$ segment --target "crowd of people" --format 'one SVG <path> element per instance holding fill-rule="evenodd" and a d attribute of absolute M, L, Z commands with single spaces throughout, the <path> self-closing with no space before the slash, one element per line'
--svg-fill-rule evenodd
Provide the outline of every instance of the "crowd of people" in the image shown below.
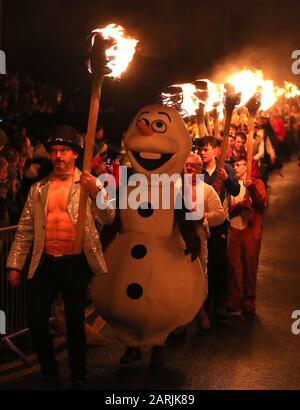
<path fill-rule="evenodd" d="M 284 162 L 289 161 L 293 155 L 299 151 L 300 145 L 300 120 L 298 104 L 282 103 L 267 112 L 259 113 L 256 117 L 253 144 L 253 155 L 251 167 L 251 178 L 247 172 L 247 139 L 249 132 L 247 121 L 238 113 L 233 116 L 229 134 L 227 156 L 224 169 L 218 169 L 218 160 L 220 156 L 222 139 L 218 136 L 214 137 L 210 136 L 199 137 L 199 126 L 196 121 L 188 121 L 187 125 L 194 138 L 194 151 L 199 154 L 197 162 L 197 172 L 203 172 L 205 182 L 213 186 L 218 193 L 225 213 L 225 219 L 223 223 L 217 226 L 211 225 L 208 243 L 208 254 L 207 258 L 209 289 L 208 298 L 205 305 L 206 311 L 202 309 L 198 317 L 199 327 L 205 329 L 209 328 L 212 320 L 216 323 L 226 323 L 229 316 L 244 314 L 254 314 L 256 308 L 255 303 L 256 281 L 262 233 L 262 223 L 263 211 L 267 204 L 267 193 L 269 174 L 277 171 L 282 177 L 281 170 Z M 219 135 L 223 135 L 221 129 Z"/>
<path fill-rule="evenodd" d="M 0 228 L 17 225 L 31 182 L 36 182 L 36 178 L 45 176 L 51 172 L 51 164 L 43 145 L 50 135 L 48 124 L 41 124 L 42 120 L 51 115 L 60 105 L 62 98 L 62 90 L 47 84 L 41 84 L 28 78 L 21 80 L 18 75 L 1 76 L 0 87 L 0 186 L 1 195 L 0 216 Z"/>
<path fill-rule="evenodd" d="M 205 330 L 216 324 L 225 324 L 229 316 L 250 315 L 255 314 L 256 281 L 262 234 L 263 211 L 267 205 L 268 175 L 274 171 L 280 172 L 284 162 L 289 160 L 300 149 L 300 110 L 295 100 L 256 117 L 251 176 L 247 172 L 247 135 L 249 131 L 246 123 L 239 116 L 233 117 L 230 132 L 227 159 L 224 167 L 219 167 L 221 139 L 210 135 L 198 138 L 195 122 L 187 124 L 193 140 L 193 150 L 187 160 L 184 172 L 192 175 L 193 189 L 198 190 L 196 174 L 203 174 L 205 183 L 203 224 L 198 228 L 201 241 L 200 260 L 208 279 L 208 298 L 196 318 L 200 329 Z M 64 190 L 61 195 L 70 189 L 71 180 L 58 179 L 64 164 L 58 160 L 63 156 L 68 157 L 74 174 L 74 163 L 80 168 L 80 156 L 86 135 L 79 136 L 79 141 L 75 142 L 74 131 L 64 128 L 64 132 L 71 133 L 69 137 L 61 136 L 58 130 L 41 135 L 39 139 L 31 135 L 30 129 L 23 120 L 25 114 L 36 112 L 48 112 L 55 109 L 56 100 L 52 106 L 42 97 L 30 81 L 22 87 L 15 77 L 3 87 L 0 107 L 3 123 L 0 132 L 0 228 L 18 225 L 31 186 L 53 172 Z M 81 301 L 80 312 L 74 310 L 74 298 L 67 294 L 64 288 L 67 304 L 67 317 L 69 329 L 72 376 L 75 382 L 85 377 L 85 347 L 82 325 L 78 326 L 77 319 L 83 315 L 85 294 L 74 296 Z M 36 315 L 31 325 L 35 346 L 46 375 L 56 375 L 57 371 L 52 348 L 45 329 L 42 337 L 37 327 L 42 320 L 45 328 L 49 310 L 48 304 L 38 296 L 44 284 L 38 283 L 31 291 L 31 312 L 38 310 L 36 306 L 44 306 L 37 320 Z M 109 147 L 109 142 L 105 140 L 103 127 L 97 128 L 92 163 L 92 175 L 97 176 L 107 173 L 113 174 L 119 184 L 119 164 L 131 167 L 124 150 L 117 152 Z M 46 272 L 50 286 L 57 287 L 57 283 L 52 282 L 51 271 L 67 272 L 69 266 L 73 269 L 87 265 L 85 259 L 61 258 L 61 254 L 69 254 L 68 241 L 53 239 L 46 235 Z M 48 212 L 55 218 L 67 204 L 63 200 L 58 211 L 56 201 L 49 192 Z M 97 197 L 88 176 L 84 175 L 80 180 L 82 187 L 87 190 L 92 198 Z M 9 268 L 16 269 L 9 280 L 17 285 L 19 266 L 10 255 Z M 24 209 L 29 215 L 34 206 L 33 192 Z M 96 222 L 95 227 L 98 231 L 104 249 L 106 238 L 101 235 L 102 226 Z M 74 229 L 67 220 L 64 228 L 73 239 Z M 88 283 L 88 277 L 79 277 L 84 283 L 84 293 Z M 70 278 L 65 277 L 59 285 L 66 286 Z M 10 105 L 19 108 L 17 112 L 10 111 Z M 93 234 L 95 234 L 93 223 L 89 221 Z M 34 261 L 38 266 L 41 255 Z M 59 214 L 60 219 L 66 215 Z"/>

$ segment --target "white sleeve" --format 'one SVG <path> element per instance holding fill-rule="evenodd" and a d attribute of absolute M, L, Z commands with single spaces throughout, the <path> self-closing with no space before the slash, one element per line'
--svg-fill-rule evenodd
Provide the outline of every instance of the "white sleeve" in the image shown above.
<path fill-rule="evenodd" d="M 219 197 L 217 193 L 212 186 L 205 184 L 204 187 L 204 216 L 207 220 L 210 227 L 219 225 L 223 223 L 225 219 L 225 213 L 221 202 Z"/>

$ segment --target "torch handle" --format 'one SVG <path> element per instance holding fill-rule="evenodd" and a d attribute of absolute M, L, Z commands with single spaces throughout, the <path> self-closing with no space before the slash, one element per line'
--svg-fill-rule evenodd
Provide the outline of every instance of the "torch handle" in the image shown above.
<path fill-rule="evenodd" d="M 254 127 L 254 124 L 255 116 L 251 115 L 250 114 L 249 123 L 249 131 L 247 141 L 247 180 L 251 179 L 252 171 L 253 150 Z"/>
<path fill-rule="evenodd" d="M 215 107 L 213 112 L 214 126 L 214 135 L 216 139 L 221 140 L 221 136 L 219 128 L 219 119 L 218 112 L 216 108 Z"/>
<path fill-rule="evenodd" d="M 245 106 L 247 109 L 249 113 L 249 131 L 247 141 L 247 179 L 251 179 L 252 170 L 253 148 L 254 127 L 255 123 L 255 117 L 257 112 L 260 107 L 261 103 L 261 93 L 257 91 L 247 103 Z"/>
<path fill-rule="evenodd" d="M 203 104 L 199 104 L 199 107 L 196 112 L 196 116 L 198 128 L 199 137 L 201 138 L 207 135 L 207 131 L 204 120 L 204 108 Z"/>
<path fill-rule="evenodd" d="M 205 114 L 206 126 L 208 133 L 208 135 L 212 136 L 213 135 L 212 128 L 210 122 L 209 114 L 207 111 Z"/>
<path fill-rule="evenodd" d="M 230 128 L 232 115 L 233 111 L 233 108 L 227 108 L 226 111 L 225 123 L 224 132 L 221 148 L 221 153 L 219 161 L 219 168 L 224 168 L 225 162 L 227 157 L 228 141 Z"/>
<path fill-rule="evenodd" d="M 94 78 L 92 88 L 88 121 L 88 126 L 86 138 L 85 143 L 85 147 L 83 163 L 83 171 L 91 172 L 91 164 L 93 153 L 94 144 L 96 129 L 100 103 L 101 91 L 104 76 L 100 77 Z M 75 253 L 78 254 L 82 252 L 82 249 L 87 206 L 88 194 L 84 189 L 80 189 L 80 194 L 78 212 L 78 217 L 76 227 L 76 233 L 74 249 Z"/>

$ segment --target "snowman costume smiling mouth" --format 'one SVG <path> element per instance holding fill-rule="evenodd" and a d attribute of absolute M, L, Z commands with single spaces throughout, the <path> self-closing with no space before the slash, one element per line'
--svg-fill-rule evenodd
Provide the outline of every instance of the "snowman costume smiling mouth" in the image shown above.
<path fill-rule="evenodd" d="M 132 151 L 132 155 L 133 155 L 135 159 L 141 167 L 148 171 L 152 171 L 159 168 L 165 164 L 174 154 L 161 154 L 157 153 L 139 152 Z"/>

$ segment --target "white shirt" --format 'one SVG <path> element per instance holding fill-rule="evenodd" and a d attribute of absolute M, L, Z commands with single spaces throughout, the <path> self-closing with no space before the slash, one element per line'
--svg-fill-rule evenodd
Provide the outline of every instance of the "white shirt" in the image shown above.
<path fill-rule="evenodd" d="M 239 195 L 235 197 L 231 196 L 230 197 L 230 202 L 232 208 L 245 199 L 246 189 L 245 185 L 243 180 L 239 180 L 240 187 L 240 191 Z M 233 228 L 241 230 L 246 228 L 248 225 L 246 221 L 240 216 L 242 215 L 237 215 L 230 220 L 230 224 Z"/>

